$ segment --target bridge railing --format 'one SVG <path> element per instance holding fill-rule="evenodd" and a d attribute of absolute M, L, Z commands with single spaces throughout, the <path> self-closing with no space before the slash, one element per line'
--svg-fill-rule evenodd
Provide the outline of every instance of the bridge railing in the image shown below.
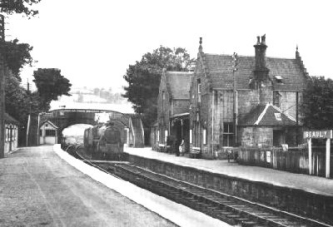
<path fill-rule="evenodd" d="M 118 111 L 110 110 L 94 109 L 55 109 L 48 112 L 76 112 L 91 113 L 91 112 L 94 113 L 104 113 L 102 112 L 111 113 L 115 113 L 124 114 Z"/>

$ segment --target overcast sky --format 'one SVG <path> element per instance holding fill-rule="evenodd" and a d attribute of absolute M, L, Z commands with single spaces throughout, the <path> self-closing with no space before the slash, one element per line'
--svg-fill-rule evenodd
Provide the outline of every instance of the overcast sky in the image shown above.
<path fill-rule="evenodd" d="M 314 1 L 297 0 L 261 1 L 242 0 L 237 1 L 209 0 L 170 0 L 166 1 L 149 0 L 43 0 L 36 7 L 40 12 L 38 16 L 29 20 L 20 16 L 11 16 L 7 21 L 6 40 L 17 38 L 22 42 L 27 42 L 35 48 L 32 53 L 34 60 L 38 61 L 33 68 L 27 67 L 21 73 L 25 83 L 28 76 L 32 80 L 33 69 L 41 68 L 59 68 L 64 76 L 68 78 L 74 86 L 101 87 L 112 87 L 115 91 L 126 84 L 123 77 L 129 64 L 133 64 L 141 59 L 142 55 L 155 49 L 162 45 L 168 47 L 185 47 L 192 57 L 196 57 L 199 44 L 199 37 L 203 37 L 203 49 L 205 53 L 224 54 L 231 54 L 236 51 L 239 55 L 253 56 L 257 36 L 266 34 L 267 52 L 267 57 L 295 58 L 296 44 L 310 75 L 322 75 L 333 79 L 332 55 L 333 45 L 332 21 L 333 23 L 332 2 L 328 0 Z"/>

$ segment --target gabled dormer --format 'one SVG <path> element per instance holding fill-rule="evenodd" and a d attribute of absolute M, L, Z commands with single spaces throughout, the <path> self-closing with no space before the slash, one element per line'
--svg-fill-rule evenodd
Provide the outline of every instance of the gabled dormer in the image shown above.
<path fill-rule="evenodd" d="M 180 116 L 189 115 L 190 102 L 189 101 L 190 97 L 189 96 L 190 83 L 193 76 L 193 72 L 183 72 L 163 71 L 161 79 L 159 88 L 158 105 L 158 116 L 157 120 L 160 133 L 160 141 L 165 144 L 168 135 L 170 135 L 171 125 L 172 120 Z"/>

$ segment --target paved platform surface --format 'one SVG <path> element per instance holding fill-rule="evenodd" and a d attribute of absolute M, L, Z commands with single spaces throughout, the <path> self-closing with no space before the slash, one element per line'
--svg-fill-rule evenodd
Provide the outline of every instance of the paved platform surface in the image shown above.
<path fill-rule="evenodd" d="M 61 150 L 59 145 L 55 145 L 55 151 L 60 157 L 71 165 L 92 178 L 97 181 L 116 191 L 137 203 L 156 213 L 179 226 L 190 227 L 188 226 L 199 227 L 205 226 L 224 227 L 231 226 L 221 221 L 210 217 L 204 214 L 172 201 L 140 188 L 130 183 L 114 177 L 86 164 L 83 162 L 74 158 Z M 146 226 L 151 226 L 150 224 Z"/>
<path fill-rule="evenodd" d="M 175 224 L 165 219 L 103 185 L 69 165 L 54 152 L 52 146 L 47 147 L 43 146 L 20 149 L 16 152 L 12 154 L 6 154 L 6 158 L 0 160 L 0 226 L 16 227 L 21 226 L 102 226 L 175 226 Z"/>
<path fill-rule="evenodd" d="M 238 165 L 237 163 L 229 162 L 225 160 L 215 160 L 193 159 L 181 156 L 176 156 L 173 154 L 163 153 L 154 151 L 150 148 L 135 148 L 125 147 L 125 152 L 130 154 L 177 164 L 180 165 L 192 167 L 211 172 L 249 180 L 253 181 L 264 182 L 275 185 L 290 188 L 294 188 L 313 193 L 331 196 L 333 196 L 333 179 L 328 179 L 320 177 L 301 174 L 297 174 L 266 168 L 251 166 Z"/>

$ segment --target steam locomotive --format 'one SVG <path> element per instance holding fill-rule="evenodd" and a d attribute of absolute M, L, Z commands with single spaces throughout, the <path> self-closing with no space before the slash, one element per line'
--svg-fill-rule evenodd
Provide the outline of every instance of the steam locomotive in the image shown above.
<path fill-rule="evenodd" d="M 124 143 L 126 140 L 126 132 L 124 126 L 121 122 L 117 121 L 111 121 L 105 124 L 99 124 L 91 128 L 85 129 L 84 134 L 84 146 L 87 152 L 91 154 L 92 159 L 113 160 L 126 160 L 126 153 L 124 153 Z"/>

